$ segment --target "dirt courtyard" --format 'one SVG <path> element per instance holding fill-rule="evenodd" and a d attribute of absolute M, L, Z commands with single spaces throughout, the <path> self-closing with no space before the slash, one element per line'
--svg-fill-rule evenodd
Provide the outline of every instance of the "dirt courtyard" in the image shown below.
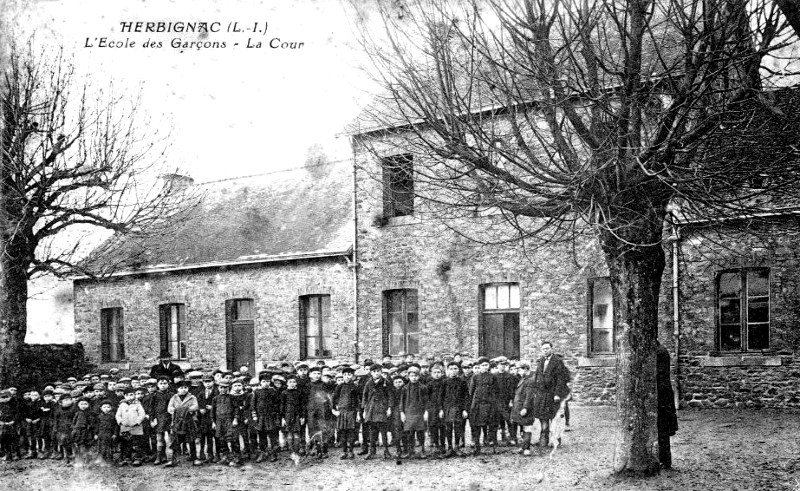
<path fill-rule="evenodd" d="M 297 465 L 286 456 L 276 463 L 246 464 L 239 469 L 210 464 L 196 469 L 185 463 L 174 469 L 158 468 L 152 466 L 116 468 L 104 466 L 71 467 L 56 461 L 22 461 L 0 464 L 0 490 L 132 490 L 224 490 L 243 489 L 364 490 L 483 490 L 572 489 L 737 490 L 800 489 L 800 414 L 767 410 L 734 410 L 678 411 L 680 430 L 673 440 L 674 469 L 648 480 L 620 480 L 609 476 L 614 447 L 614 408 L 577 406 L 573 408 L 572 431 L 565 433 L 564 445 L 551 460 L 546 457 L 525 457 L 514 454 L 510 447 L 501 447 L 499 454 L 441 460 L 405 461 L 399 465 L 394 461 L 340 461 L 338 449 L 326 460 L 306 459 Z M 539 483 L 536 478 L 540 472 L 544 477 Z"/>

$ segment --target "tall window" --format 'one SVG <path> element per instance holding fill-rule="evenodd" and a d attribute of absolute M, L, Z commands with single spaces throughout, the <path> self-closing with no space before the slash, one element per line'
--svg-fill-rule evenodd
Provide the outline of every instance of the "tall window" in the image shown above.
<path fill-rule="evenodd" d="M 414 190 L 413 159 L 411 155 L 405 154 L 386 158 L 382 160 L 384 185 L 384 217 L 388 218 L 401 216 L 414 215 Z"/>
<path fill-rule="evenodd" d="M 607 277 L 594 278 L 589 280 L 589 327 L 590 331 L 589 342 L 589 352 L 595 354 L 602 354 L 613 353 L 614 349 L 614 333 L 613 310 L 612 293 L 610 279 Z"/>
<path fill-rule="evenodd" d="M 167 350 L 172 354 L 173 358 L 180 359 L 187 359 L 187 338 L 186 327 L 185 304 L 166 304 L 159 306 L 160 322 L 160 330 L 161 350 Z"/>
<path fill-rule="evenodd" d="M 123 323 L 123 314 L 122 307 L 101 309 L 101 360 L 105 362 L 112 362 L 125 360 L 124 330 Z"/>
<path fill-rule="evenodd" d="M 481 354 L 492 357 L 498 356 L 519 357 L 520 345 L 519 337 L 520 293 L 518 283 L 495 283 L 482 285 L 482 308 L 480 338 L 479 342 Z"/>
<path fill-rule="evenodd" d="M 418 302 L 417 289 L 412 289 L 384 290 L 384 344 L 384 354 L 395 355 L 402 353 L 419 354 Z"/>
<path fill-rule="evenodd" d="M 332 334 L 330 318 L 330 295 L 310 295 L 300 297 L 300 354 L 302 359 L 332 356 L 331 347 Z"/>
<path fill-rule="evenodd" d="M 770 308 L 769 303 L 769 268 L 745 268 L 720 272 L 717 279 L 718 305 L 718 343 L 721 351 L 744 351 L 769 349 L 769 339 Z"/>

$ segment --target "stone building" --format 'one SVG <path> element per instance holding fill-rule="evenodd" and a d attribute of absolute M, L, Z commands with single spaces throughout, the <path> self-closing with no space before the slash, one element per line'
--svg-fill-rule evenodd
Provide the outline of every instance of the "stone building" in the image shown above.
<path fill-rule="evenodd" d="M 85 346 L 87 355 L 104 368 L 116 367 L 134 371 L 154 364 L 161 349 L 169 349 L 180 365 L 207 368 L 225 366 L 259 368 L 267 360 L 344 357 L 353 356 L 354 320 L 352 254 L 353 228 L 352 205 L 352 175 L 348 164 L 331 165 L 322 172 L 300 169 L 195 185 L 186 183 L 201 202 L 187 219 L 172 225 L 166 233 L 153 237 L 128 237 L 123 247 L 113 250 L 127 261 L 112 276 L 99 280 L 81 278 L 74 281 L 76 338 Z"/>

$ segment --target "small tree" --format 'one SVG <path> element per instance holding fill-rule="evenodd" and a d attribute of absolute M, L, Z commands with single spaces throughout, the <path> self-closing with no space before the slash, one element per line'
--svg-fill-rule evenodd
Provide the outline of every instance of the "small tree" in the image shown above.
<path fill-rule="evenodd" d="M 0 85 L 0 257 L 0 384 L 10 383 L 19 372 L 19 355 L 26 331 L 27 281 L 38 275 L 102 274 L 113 270 L 114 264 L 105 264 L 103 271 L 88 271 L 82 265 L 82 242 L 100 229 L 121 235 L 134 229 L 145 230 L 176 212 L 176 197 L 157 183 L 157 165 L 165 154 L 155 146 L 162 142 L 154 135 L 141 131 L 148 126 L 140 114 L 138 103 L 100 93 L 93 99 L 86 85 L 75 84 L 73 67 L 60 56 L 34 55 L 13 45 L 3 67 Z"/>
<path fill-rule="evenodd" d="M 661 238 L 676 206 L 686 214 L 716 218 L 761 211 L 795 192 L 800 165 L 796 155 L 760 162 L 741 160 L 741 144 L 727 134 L 734 128 L 746 128 L 753 117 L 775 111 L 763 88 L 787 73 L 777 53 L 797 38 L 771 2 L 667 0 L 491 0 L 466 2 L 403 2 L 402 9 L 377 5 L 382 33 L 370 38 L 369 17 L 362 17 L 363 45 L 382 93 L 366 111 L 356 141 L 377 156 L 400 152 L 414 153 L 414 192 L 429 208 L 431 215 L 464 218 L 481 209 L 497 209 L 527 243 L 551 244 L 590 232 L 600 245 L 610 273 L 617 333 L 617 444 L 614 467 L 617 472 L 652 473 L 658 470 L 655 411 L 655 349 L 659 293 L 665 261 Z M 754 177 L 764 180 L 755 193 L 748 185 Z M 357 4 L 361 14 L 372 12 Z"/>

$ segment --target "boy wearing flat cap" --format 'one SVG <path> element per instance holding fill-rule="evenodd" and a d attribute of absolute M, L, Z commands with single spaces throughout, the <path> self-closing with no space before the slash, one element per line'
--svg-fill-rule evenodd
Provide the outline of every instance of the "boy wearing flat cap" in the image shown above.
<path fill-rule="evenodd" d="M 343 380 L 341 384 L 336 386 L 333 396 L 334 413 L 337 417 L 337 428 L 343 451 L 341 459 L 354 458 L 353 448 L 356 438 L 356 434 L 358 409 L 360 406 L 360 395 L 358 386 L 353 382 L 354 372 L 352 368 L 347 366 L 342 369 L 342 374 Z"/>
<path fill-rule="evenodd" d="M 496 431 L 493 436 L 489 428 L 495 421 L 496 407 L 499 388 L 494 374 L 489 372 L 490 362 L 488 358 L 482 357 L 477 360 L 478 372 L 473 375 L 470 381 L 469 387 L 471 403 L 469 413 L 473 442 L 475 449 L 474 454 L 478 456 L 481 452 L 481 433 L 484 437 L 484 443 L 491 446 L 496 452 Z"/>
<path fill-rule="evenodd" d="M 389 455 L 387 432 L 387 422 L 392 413 L 389 400 L 390 394 L 388 384 L 382 374 L 382 366 L 374 363 L 370 368 L 370 377 L 365 384 L 361 402 L 365 427 L 369 432 L 368 444 L 366 441 L 359 455 L 367 454 L 366 459 L 374 459 L 376 454 L 378 434 L 380 433 L 384 446 L 384 452 L 385 456 Z"/>

